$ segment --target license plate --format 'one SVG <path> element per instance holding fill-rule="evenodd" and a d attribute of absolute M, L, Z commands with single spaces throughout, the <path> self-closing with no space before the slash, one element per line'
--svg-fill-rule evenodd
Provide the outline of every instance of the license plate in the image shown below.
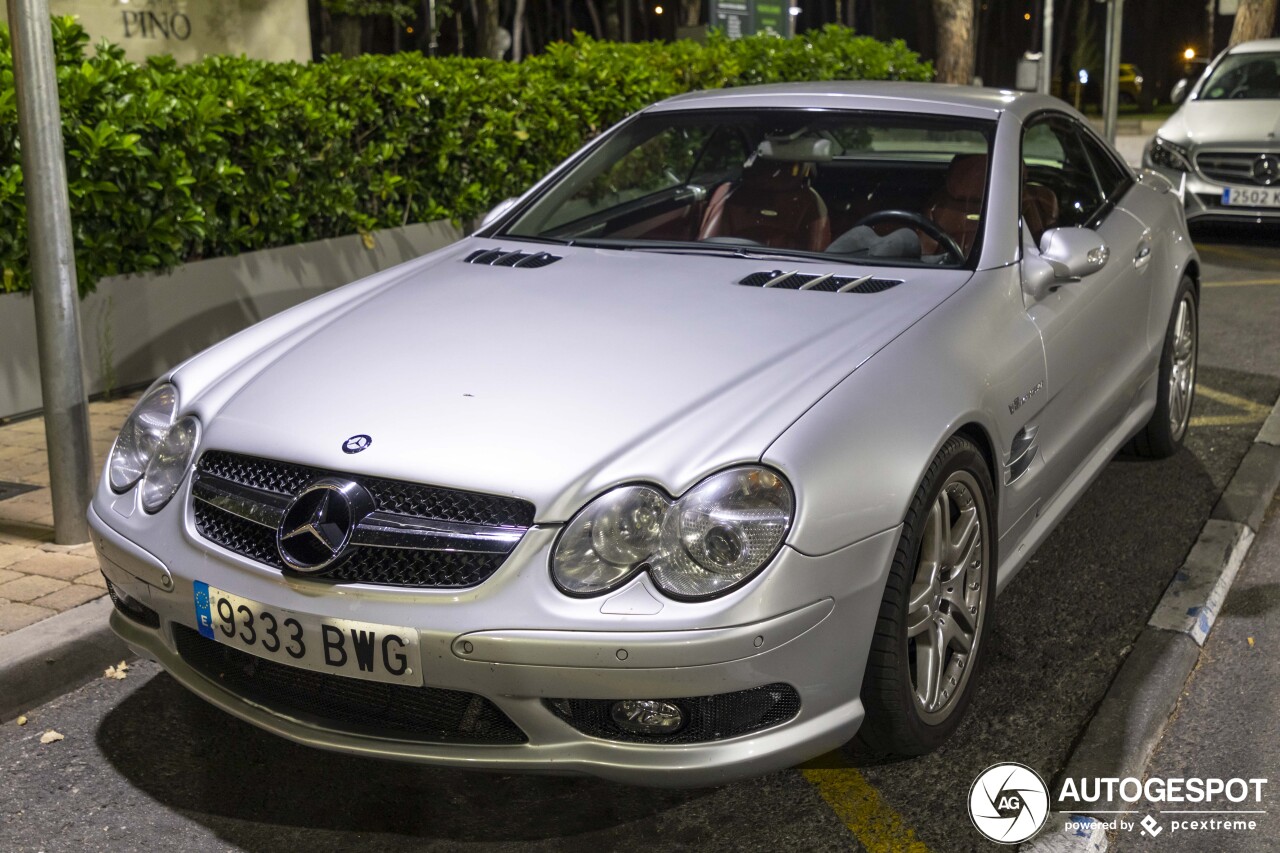
<path fill-rule="evenodd" d="M 370 681 L 418 686 L 423 684 L 418 634 L 415 629 L 310 615 L 272 607 L 196 582 L 194 586 L 194 603 L 198 630 L 202 636 L 251 654 L 298 668 Z"/>
<path fill-rule="evenodd" d="M 1262 207 L 1280 207 L 1280 186 L 1275 187 L 1230 187 L 1223 190 L 1222 203 L 1227 206 Z"/>

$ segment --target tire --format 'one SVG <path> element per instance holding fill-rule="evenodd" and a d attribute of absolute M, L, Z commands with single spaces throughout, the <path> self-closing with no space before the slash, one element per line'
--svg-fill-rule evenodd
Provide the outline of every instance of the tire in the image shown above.
<path fill-rule="evenodd" d="M 1157 404 L 1149 422 L 1124 448 L 1128 455 L 1151 459 L 1167 458 L 1177 452 L 1186 435 L 1194 402 L 1196 370 L 1198 355 L 1198 300 L 1194 282 L 1188 277 L 1183 277 L 1179 287 L 1167 329 L 1159 366 Z"/>
<path fill-rule="evenodd" d="M 931 464 L 909 507 L 880 609 L 860 695 L 867 714 L 857 738 L 866 749 L 880 754 L 923 755 L 942 745 L 960 723 L 971 700 L 989 641 L 994 595 L 995 567 L 994 491 L 985 458 L 977 446 L 960 435 L 948 440 Z M 962 651 L 966 622 L 971 630 L 968 652 Z M 935 660 L 937 678 L 928 678 L 927 662 Z M 970 508 L 977 527 L 969 529 Z"/>

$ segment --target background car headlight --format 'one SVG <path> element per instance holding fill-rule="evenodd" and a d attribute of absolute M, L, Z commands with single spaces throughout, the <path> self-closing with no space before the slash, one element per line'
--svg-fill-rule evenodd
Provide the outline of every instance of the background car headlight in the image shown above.
<path fill-rule="evenodd" d="M 141 489 L 141 499 L 144 510 L 151 514 L 157 512 L 165 506 L 176 492 L 184 477 L 198 444 L 199 434 L 199 423 L 194 416 L 186 416 L 172 426 L 152 456 L 146 468 Z"/>
<path fill-rule="evenodd" d="M 715 595 L 737 585 L 765 566 L 779 551 L 791 523 L 794 502 L 790 488 L 779 475 L 763 467 L 751 466 L 725 471 L 708 478 L 675 502 L 649 486 L 628 486 L 615 489 L 592 502 L 572 520 L 560 538 L 553 557 L 553 576 L 564 591 L 580 595 L 598 594 L 613 589 L 646 566 L 661 590 L 677 598 L 701 598 Z"/>
<path fill-rule="evenodd" d="M 164 439 L 175 419 L 178 403 L 177 388 L 171 384 L 163 384 L 153 389 L 142 398 L 127 418 L 112 448 L 109 469 L 110 484 L 115 491 L 122 492 L 132 487 L 143 475 L 156 449 Z"/>
<path fill-rule="evenodd" d="M 1146 151 L 1147 165 L 1185 172 L 1192 171 L 1187 149 L 1157 136 L 1153 138 Z"/>

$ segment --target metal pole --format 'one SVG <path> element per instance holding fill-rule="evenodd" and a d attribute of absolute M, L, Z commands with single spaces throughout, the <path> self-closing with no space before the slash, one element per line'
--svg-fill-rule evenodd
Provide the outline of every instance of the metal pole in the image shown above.
<path fill-rule="evenodd" d="M 1043 94 L 1052 94 L 1053 59 L 1052 54 L 1054 0 L 1045 0 L 1042 19 L 1042 42 L 1041 73 L 1039 79 L 1038 91 Z"/>
<path fill-rule="evenodd" d="M 1123 6 L 1124 0 L 1108 0 L 1106 30 L 1105 67 L 1103 98 L 1104 136 L 1111 144 L 1115 143 L 1118 109 L 1118 77 L 1119 73 Z"/>
<path fill-rule="evenodd" d="M 69 544 L 88 541 L 86 511 L 92 496 L 92 473 L 87 406 L 82 369 L 78 292 L 72 240 L 62 128 L 55 71 L 50 17 L 46 0 L 7 0 L 12 46 L 24 186 L 27 208 L 29 249 L 34 293 L 39 361 L 56 543 Z"/>
<path fill-rule="evenodd" d="M 632 40 L 632 4 L 631 0 L 622 0 L 621 8 L 622 10 L 622 41 L 629 44 Z"/>

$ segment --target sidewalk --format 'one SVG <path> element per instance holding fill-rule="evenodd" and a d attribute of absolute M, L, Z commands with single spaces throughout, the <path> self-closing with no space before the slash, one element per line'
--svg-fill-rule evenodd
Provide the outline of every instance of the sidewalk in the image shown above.
<path fill-rule="evenodd" d="M 1157 815 L 1171 831 L 1163 832 L 1158 845 L 1161 851 L 1275 850 L 1280 847 L 1280 780 L 1275 779 L 1280 765 L 1280 704 L 1276 687 L 1280 682 L 1280 495 L 1271 504 L 1268 514 L 1201 654 L 1197 668 L 1185 687 L 1175 714 L 1148 767 L 1148 778 L 1271 779 L 1263 789 L 1263 801 L 1234 803 L 1220 797 L 1212 804 L 1154 805 L 1150 810 L 1266 811 L 1262 814 Z M 1256 830 L 1186 829 L 1176 832 L 1170 823 L 1174 818 L 1208 820 L 1241 819 L 1257 821 Z M 1132 833 L 1121 833 L 1113 850 L 1151 849 L 1152 840 Z"/>
<path fill-rule="evenodd" d="M 0 637 L 105 595 L 105 586 L 90 544 L 66 546 L 53 545 L 53 522 L 49 488 L 49 476 L 43 418 L 34 418 L 0 426 Z M 113 440 L 138 397 L 134 396 L 90 404 L 91 444 L 96 471 L 100 469 Z"/>

